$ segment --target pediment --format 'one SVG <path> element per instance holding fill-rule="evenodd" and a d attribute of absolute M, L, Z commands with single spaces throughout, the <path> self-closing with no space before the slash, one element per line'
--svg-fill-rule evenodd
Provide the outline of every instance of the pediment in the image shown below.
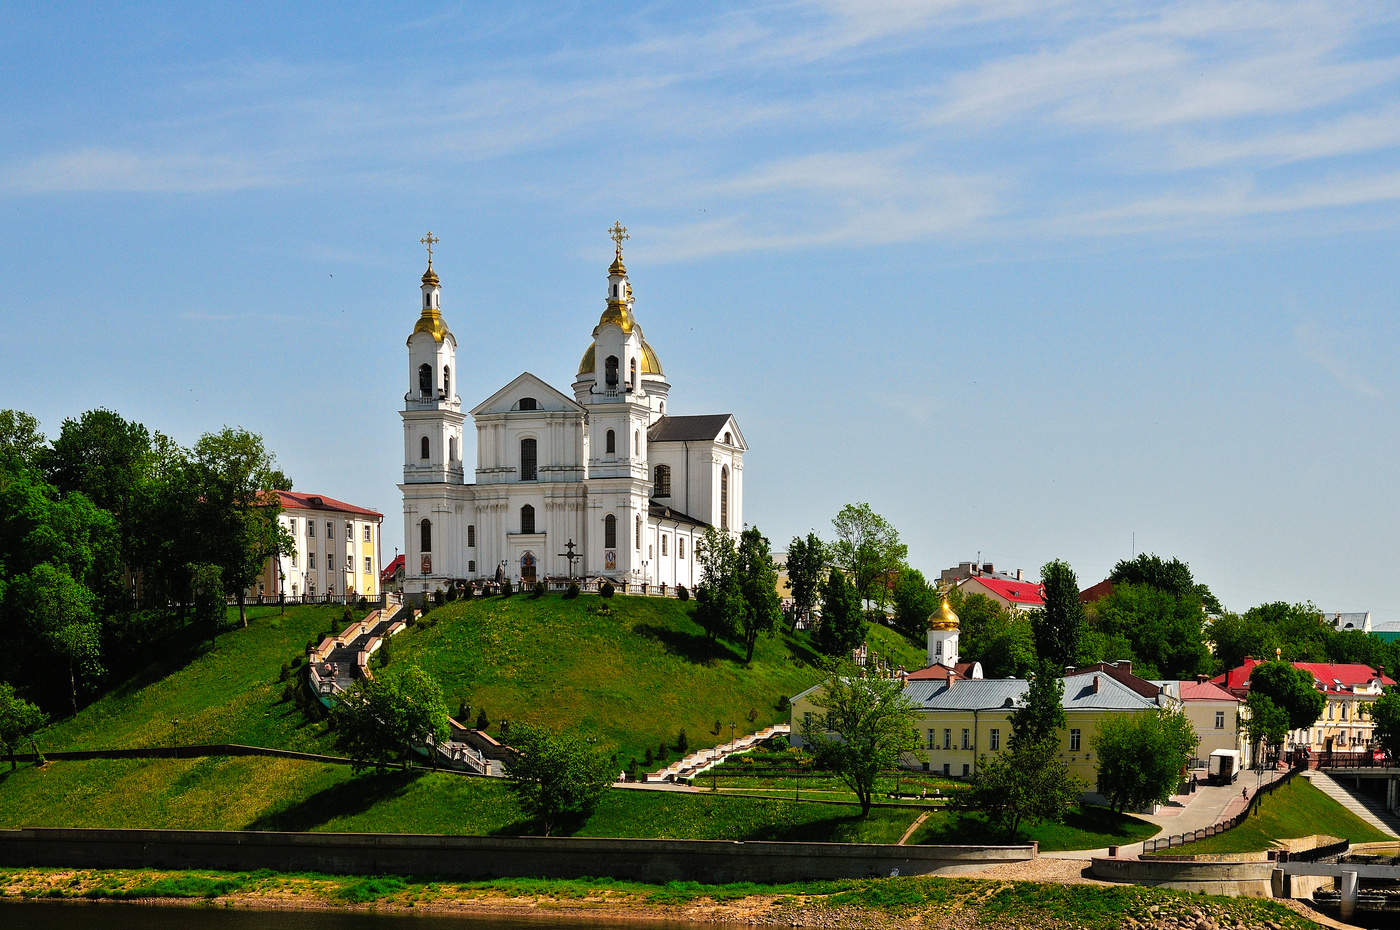
<path fill-rule="evenodd" d="M 536 410 L 545 411 L 583 413 L 584 409 L 572 399 L 554 388 L 540 378 L 529 372 L 522 372 L 519 376 L 491 395 L 470 411 L 473 416 L 514 412 L 519 411 L 519 403 L 522 398 L 533 398 L 536 403 Z"/>

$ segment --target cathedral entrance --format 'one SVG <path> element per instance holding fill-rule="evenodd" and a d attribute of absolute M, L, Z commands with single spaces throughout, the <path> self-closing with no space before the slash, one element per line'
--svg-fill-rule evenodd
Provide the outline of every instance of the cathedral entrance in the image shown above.
<path fill-rule="evenodd" d="M 532 552 L 526 551 L 522 556 L 520 562 L 520 579 L 522 584 L 534 584 L 536 580 L 536 559 Z"/>

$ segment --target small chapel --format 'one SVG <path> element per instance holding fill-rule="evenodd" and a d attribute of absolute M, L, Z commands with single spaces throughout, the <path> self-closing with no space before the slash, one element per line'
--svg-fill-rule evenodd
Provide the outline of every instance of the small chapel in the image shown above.
<path fill-rule="evenodd" d="M 404 449 L 405 593 L 420 596 L 454 584 L 503 579 L 526 585 L 542 580 L 605 579 L 623 588 L 672 591 L 680 584 L 692 589 L 701 577 L 695 551 L 709 526 L 736 535 L 743 524 L 743 457 L 748 447 L 732 413 L 676 416 L 668 413 L 671 388 L 656 352 L 643 336 L 623 255 L 626 227 L 617 222 L 609 230 L 616 252 L 608 271 L 605 303 L 568 395 L 526 371 L 465 412 L 458 392 L 464 383 L 456 359 L 457 343 L 443 315 L 441 281 L 433 266 L 434 235 L 427 233 L 428 266 L 421 279 L 421 312 L 407 341 L 409 366 L 403 410 Z M 475 427 L 475 467 L 469 475 L 465 465 L 467 416 Z"/>

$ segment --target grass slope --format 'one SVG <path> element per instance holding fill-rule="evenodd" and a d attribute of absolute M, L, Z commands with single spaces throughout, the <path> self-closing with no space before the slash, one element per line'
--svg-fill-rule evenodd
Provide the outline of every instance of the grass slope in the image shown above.
<path fill-rule="evenodd" d="M 421 626 L 394 643 L 392 662 L 416 662 L 439 680 L 454 712 L 460 700 L 486 711 L 494 733 L 502 720 L 532 722 L 597 738 L 602 745 L 617 748 L 622 764 L 663 742 L 675 744 L 679 729 L 685 729 L 691 750 L 729 741 L 731 721 L 739 735 L 788 719 L 778 708 L 780 699 L 797 693 L 819 680 L 818 657 L 807 645 L 805 636 L 784 634 L 759 638 L 751 665 L 745 665 L 739 648 L 724 643 L 712 648 L 693 618 L 695 604 L 660 598 L 617 596 L 608 600 L 587 594 L 571 600 L 552 594 L 537 599 L 518 595 L 455 602 L 431 611 L 432 626 Z M 872 644 L 888 645 L 888 630 L 875 630 Z"/>
<path fill-rule="evenodd" d="M 1092 849 L 1138 842 L 1159 833 L 1159 828 L 1154 824 L 1098 806 L 1075 805 L 1062 822 L 1044 822 L 1021 827 L 1018 842 L 1037 841 L 1042 851 Z M 1008 842 L 1004 829 L 989 823 L 981 814 L 941 812 L 930 817 L 910 839 L 910 843 L 929 844 L 1000 844 Z"/>
<path fill-rule="evenodd" d="M 339 628 L 344 608 L 291 606 L 282 614 L 270 607 L 248 607 L 249 628 L 236 627 L 221 634 L 214 645 L 202 644 L 196 652 L 173 657 L 142 672 L 68 718 L 59 721 L 39 734 L 41 750 L 170 746 L 173 739 L 185 744 L 237 743 L 316 752 L 328 745 L 319 727 L 310 727 L 293 702 L 280 700 L 286 683 L 279 680 L 281 665 L 304 655 L 307 640 L 317 639 L 334 624 Z M 237 609 L 230 609 L 231 622 L 236 622 Z"/>
<path fill-rule="evenodd" d="M 1327 835 L 1347 839 L 1354 843 L 1383 842 L 1392 839 L 1344 808 L 1305 778 L 1295 777 L 1287 785 L 1262 798 L 1257 813 L 1231 830 L 1187 845 L 1158 851 L 1157 855 L 1192 855 L 1263 851 L 1275 847 L 1275 840 L 1315 835 Z"/>

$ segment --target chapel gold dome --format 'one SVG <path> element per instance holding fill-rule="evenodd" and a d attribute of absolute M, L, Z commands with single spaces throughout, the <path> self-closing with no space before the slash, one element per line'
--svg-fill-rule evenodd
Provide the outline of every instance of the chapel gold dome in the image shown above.
<path fill-rule="evenodd" d="M 641 343 L 642 352 L 641 356 L 640 373 L 644 375 L 649 374 L 662 375 L 663 371 L 656 354 L 644 338 Z M 595 368 L 595 345 L 591 344 L 582 357 L 577 375 L 581 377 L 593 373 Z"/>
<path fill-rule="evenodd" d="M 931 629 L 940 630 L 957 630 L 959 625 L 959 619 L 945 598 L 942 602 L 940 608 L 928 618 L 928 624 Z"/>

